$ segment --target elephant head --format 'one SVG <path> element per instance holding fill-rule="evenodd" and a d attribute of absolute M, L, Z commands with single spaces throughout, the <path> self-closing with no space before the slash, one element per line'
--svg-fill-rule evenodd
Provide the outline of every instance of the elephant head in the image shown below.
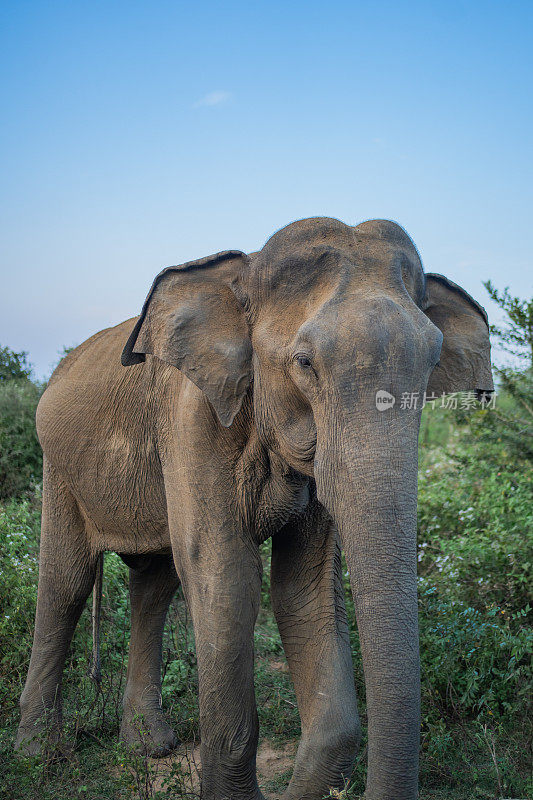
<path fill-rule="evenodd" d="M 313 218 L 294 223 L 276 233 L 259 252 L 249 256 L 233 251 L 162 272 L 155 282 L 123 355 L 123 364 L 136 363 L 148 352 L 178 367 L 206 394 L 223 426 L 231 426 L 247 393 L 253 390 L 253 409 L 260 442 L 295 470 L 314 479 L 318 498 L 336 522 L 348 565 L 362 649 L 368 708 L 369 731 L 367 799 L 416 798 L 420 718 L 416 562 L 417 445 L 422 394 L 493 389 L 486 313 L 464 290 L 440 275 L 425 275 L 415 246 L 402 227 L 380 219 L 352 227 L 330 218 Z M 384 408 L 375 402 L 378 391 L 396 399 Z"/>

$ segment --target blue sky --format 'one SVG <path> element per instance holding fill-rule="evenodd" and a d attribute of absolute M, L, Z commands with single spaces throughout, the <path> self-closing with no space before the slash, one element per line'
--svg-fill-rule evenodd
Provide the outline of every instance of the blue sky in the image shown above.
<path fill-rule="evenodd" d="M 374 217 L 394 218 L 408 230 L 420 250 L 426 270 L 443 273 L 462 285 L 493 312 L 481 282 L 488 278 L 520 295 L 531 293 L 532 143 L 532 60 L 533 2 L 512 2 L 276 2 L 18 2 L 1 2 L 2 123 L 0 344 L 29 351 L 38 376 L 47 376 L 61 346 L 77 344 L 97 330 L 137 314 L 153 278 L 160 268 L 228 248 L 249 251 L 259 248 L 275 230 L 296 219 L 316 215 L 334 216 L 352 224 Z"/>

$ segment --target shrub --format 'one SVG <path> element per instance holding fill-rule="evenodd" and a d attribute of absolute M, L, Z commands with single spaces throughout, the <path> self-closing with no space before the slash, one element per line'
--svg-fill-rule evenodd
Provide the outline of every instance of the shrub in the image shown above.
<path fill-rule="evenodd" d="M 35 427 L 35 412 L 42 391 L 41 387 L 25 379 L 0 381 L 0 500 L 20 495 L 41 479 L 42 471 L 42 453 Z"/>
<path fill-rule="evenodd" d="M 0 347 L 0 382 L 16 379 L 29 379 L 32 371 L 31 365 L 28 361 L 28 353 L 23 351 L 18 353 L 13 351 L 7 347 Z"/>
<path fill-rule="evenodd" d="M 12 501 L 0 508 L 0 573 L 2 577 L 2 590 L 0 594 L 0 706 L 6 713 L 14 710 L 24 683 L 31 650 L 31 636 L 34 620 L 38 566 L 38 533 L 40 525 L 40 511 L 38 503 L 27 498 L 19 503 Z"/>

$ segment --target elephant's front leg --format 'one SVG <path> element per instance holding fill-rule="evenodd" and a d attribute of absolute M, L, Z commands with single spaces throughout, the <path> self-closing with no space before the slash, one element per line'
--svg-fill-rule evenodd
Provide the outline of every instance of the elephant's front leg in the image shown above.
<path fill-rule="evenodd" d="M 176 561 L 193 620 L 198 666 L 203 800 L 257 800 L 261 797 L 256 780 L 256 754 L 258 739 L 258 725 L 253 678 L 254 655 L 253 648 L 253 632 L 260 602 L 261 564 L 257 545 L 244 541 L 239 532 L 214 521 L 210 530 L 200 527 L 177 546 Z"/>
<path fill-rule="evenodd" d="M 340 549 L 335 530 L 321 505 L 316 501 L 302 519 L 285 527 L 273 539 L 271 589 L 273 606 L 295 688 L 302 727 L 302 735 L 291 780 L 284 800 L 318 800 L 328 794 L 329 788 L 342 788 L 351 773 L 360 738 L 360 731 L 342 583 Z"/>

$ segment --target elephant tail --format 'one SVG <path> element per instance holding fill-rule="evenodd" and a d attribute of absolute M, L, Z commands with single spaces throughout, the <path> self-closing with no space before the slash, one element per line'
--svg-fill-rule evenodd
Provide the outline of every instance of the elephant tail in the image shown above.
<path fill-rule="evenodd" d="M 100 629 L 103 581 L 103 576 L 104 554 L 102 553 L 98 556 L 95 579 L 93 590 L 92 621 L 92 661 L 89 675 L 96 683 L 99 686 L 101 682 L 100 638 Z"/>

